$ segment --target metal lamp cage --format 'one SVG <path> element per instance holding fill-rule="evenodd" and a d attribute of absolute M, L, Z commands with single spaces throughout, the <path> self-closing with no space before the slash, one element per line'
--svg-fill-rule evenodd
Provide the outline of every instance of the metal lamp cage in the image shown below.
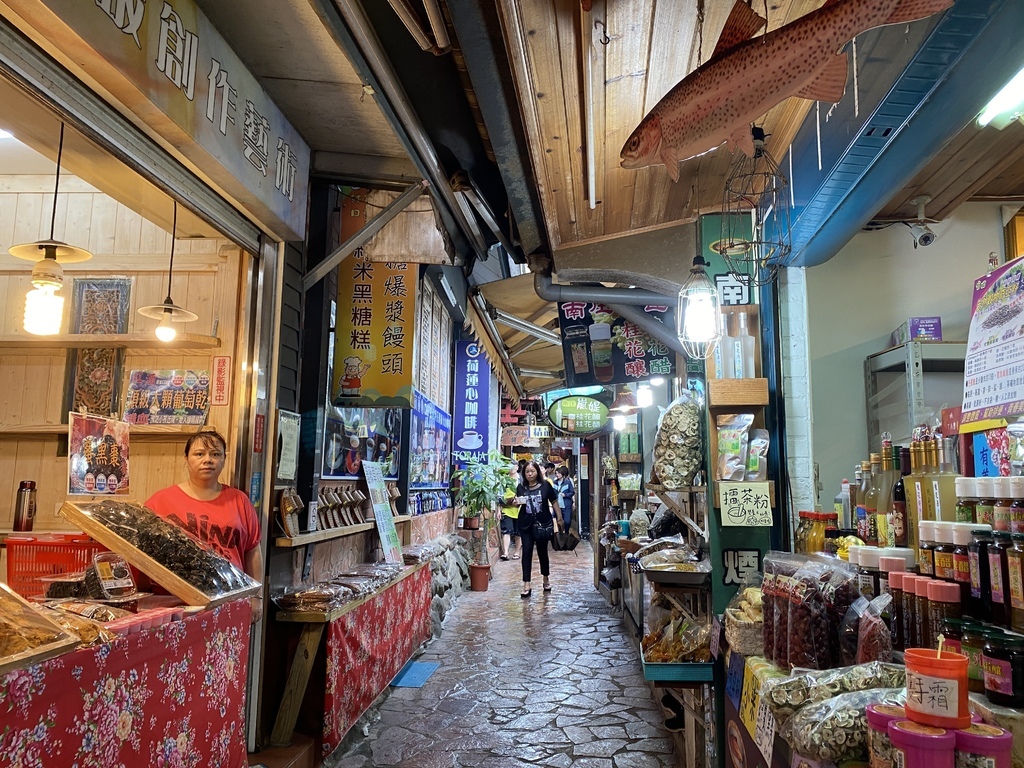
<path fill-rule="evenodd" d="M 721 239 L 713 246 L 723 256 L 730 271 L 747 280 L 754 286 L 764 285 L 776 279 L 779 269 L 789 265 L 792 259 L 790 186 L 771 154 L 765 147 L 765 135 L 763 129 L 752 127 L 754 150 L 752 158 L 742 152 L 731 167 L 724 189 Z M 747 231 L 747 222 L 751 218 L 751 229 Z"/>

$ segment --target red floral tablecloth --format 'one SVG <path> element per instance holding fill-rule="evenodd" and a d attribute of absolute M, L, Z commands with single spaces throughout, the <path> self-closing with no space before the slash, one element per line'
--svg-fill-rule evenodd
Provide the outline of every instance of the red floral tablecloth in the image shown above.
<path fill-rule="evenodd" d="M 244 717 L 250 618 L 249 600 L 241 600 L 93 648 L 82 649 L 0 677 L 0 767 L 37 768 L 241 768 L 247 765 Z"/>
<path fill-rule="evenodd" d="M 407 662 L 415 649 L 430 636 L 431 575 L 430 566 L 424 566 L 355 609 L 330 623 L 327 641 L 327 672 L 322 749 L 324 757 L 335 751 L 348 731 Z"/>

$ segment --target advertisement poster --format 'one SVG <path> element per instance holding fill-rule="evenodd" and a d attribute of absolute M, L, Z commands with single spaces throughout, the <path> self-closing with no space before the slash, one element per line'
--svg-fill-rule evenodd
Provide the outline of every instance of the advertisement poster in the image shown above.
<path fill-rule="evenodd" d="M 608 420 L 609 412 L 607 405 L 594 398 L 583 396 L 571 396 L 561 398 L 552 403 L 548 411 L 549 418 L 554 425 L 563 431 L 575 434 L 589 434 L 603 429 Z"/>
<path fill-rule="evenodd" d="M 125 402 L 124 420 L 132 424 L 205 425 L 210 404 L 210 389 L 211 379 L 208 371 L 176 370 L 132 370 L 129 379 Z"/>
<path fill-rule="evenodd" d="M 576 301 L 558 304 L 566 380 L 568 388 L 642 381 L 655 376 L 670 377 L 676 375 L 675 354 L 663 343 L 647 335 L 637 326 L 621 318 L 603 304 Z M 673 309 L 667 306 L 649 305 L 643 309 L 650 316 L 670 327 L 674 327 Z"/>
<path fill-rule="evenodd" d="M 453 435 L 454 442 L 453 459 L 457 465 L 462 466 L 467 462 L 486 458 L 491 442 L 489 427 L 490 399 L 493 377 L 491 369 L 482 349 L 474 340 L 462 340 L 456 344 L 455 371 L 455 385 L 464 394 L 454 402 Z"/>
<path fill-rule="evenodd" d="M 413 408 L 411 414 L 410 447 L 410 465 L 409 486 L 414 489 L 437 488 L 448 488 L 450 473 L 452 420 L 450 416 L 419 392 L 415 390 Z"/>
<path fill-rule="evenodd" d="M 400 540 L 395 526 L 393 512 L 380 465 L 375 462 L 366 461 L 362 463 L 362 468 L 366 481 L 369 495 L 385 560 L 387 563 L 402 564 L 403 560 Z"/>
<path fill-rule="evenodd" d="M 361 248 L 339 266 L 336 325 L 331 393 L 331 403 L 341 407 L 364 406 L 412 407 L 413 367 L 418 269 L 417 264 L 373 262 L 365 258 Z M 343 241 L 357 232 L 364 220 L 363 215 L 352 215 L 354 211 L 365 210 L 365 203 L 346 197 L 341 210 L 341 237 Z"/>
<path fill-rule="evenodd" d="M 71 412 L 69 416 L 69 475 L 68 494 L 73 495 L 128 495 L 130 491 L 129 480 L 129 423 Z"/>
<path fill-rule="evenodd" d="M 1015 417 L 1024 412 L 1024 346 L 1019 342 L 1024 330 L 1024 259 L 1017 259 L 975 280 L 971 319 L 965 363 L 961 427 L 985 420 Z"/>
<path fill-rule="evenodd" d="M 385 479 L 398 480 L 401 455 L 401 436 L 402 410 L 390 408 L 347 408 L 327 407 L 321 478 L 326 479 L 355 479 L 359 477 L 361 462 L 366 461 L 378 462 Z"/>

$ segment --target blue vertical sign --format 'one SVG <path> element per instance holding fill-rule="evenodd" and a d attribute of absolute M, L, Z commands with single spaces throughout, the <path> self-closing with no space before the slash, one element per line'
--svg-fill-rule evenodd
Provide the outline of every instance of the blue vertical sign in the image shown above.
<path fill-rule="evenodd" d="M 491 444 L 489 432 L 490 418 L 490 394 L 492 386 L 492 370 L 480 346 L 473 340 L 462 340 L 456 343 L 455 366 L 455 392 L 463 392 L 463 397 L 455 397 L 453 427 L 453 459 L 457 465 L 462 466 L 468 461 L 485 457 Z"/>

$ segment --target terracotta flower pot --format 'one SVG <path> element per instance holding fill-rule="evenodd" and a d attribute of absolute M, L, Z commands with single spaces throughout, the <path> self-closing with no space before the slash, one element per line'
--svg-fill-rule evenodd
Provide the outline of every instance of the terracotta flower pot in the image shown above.
<path fill-rule="evenodd" d="M 470 582 L 472 591 L 488 591 L 490 576 L 490 565 L 470 564 Z"/>
<path fill-rule="evenodd" d="M 463 517 L 463 529 L 470 530 L 475 530 L 480 528 L 480 516 L 473 517 Z"/>

